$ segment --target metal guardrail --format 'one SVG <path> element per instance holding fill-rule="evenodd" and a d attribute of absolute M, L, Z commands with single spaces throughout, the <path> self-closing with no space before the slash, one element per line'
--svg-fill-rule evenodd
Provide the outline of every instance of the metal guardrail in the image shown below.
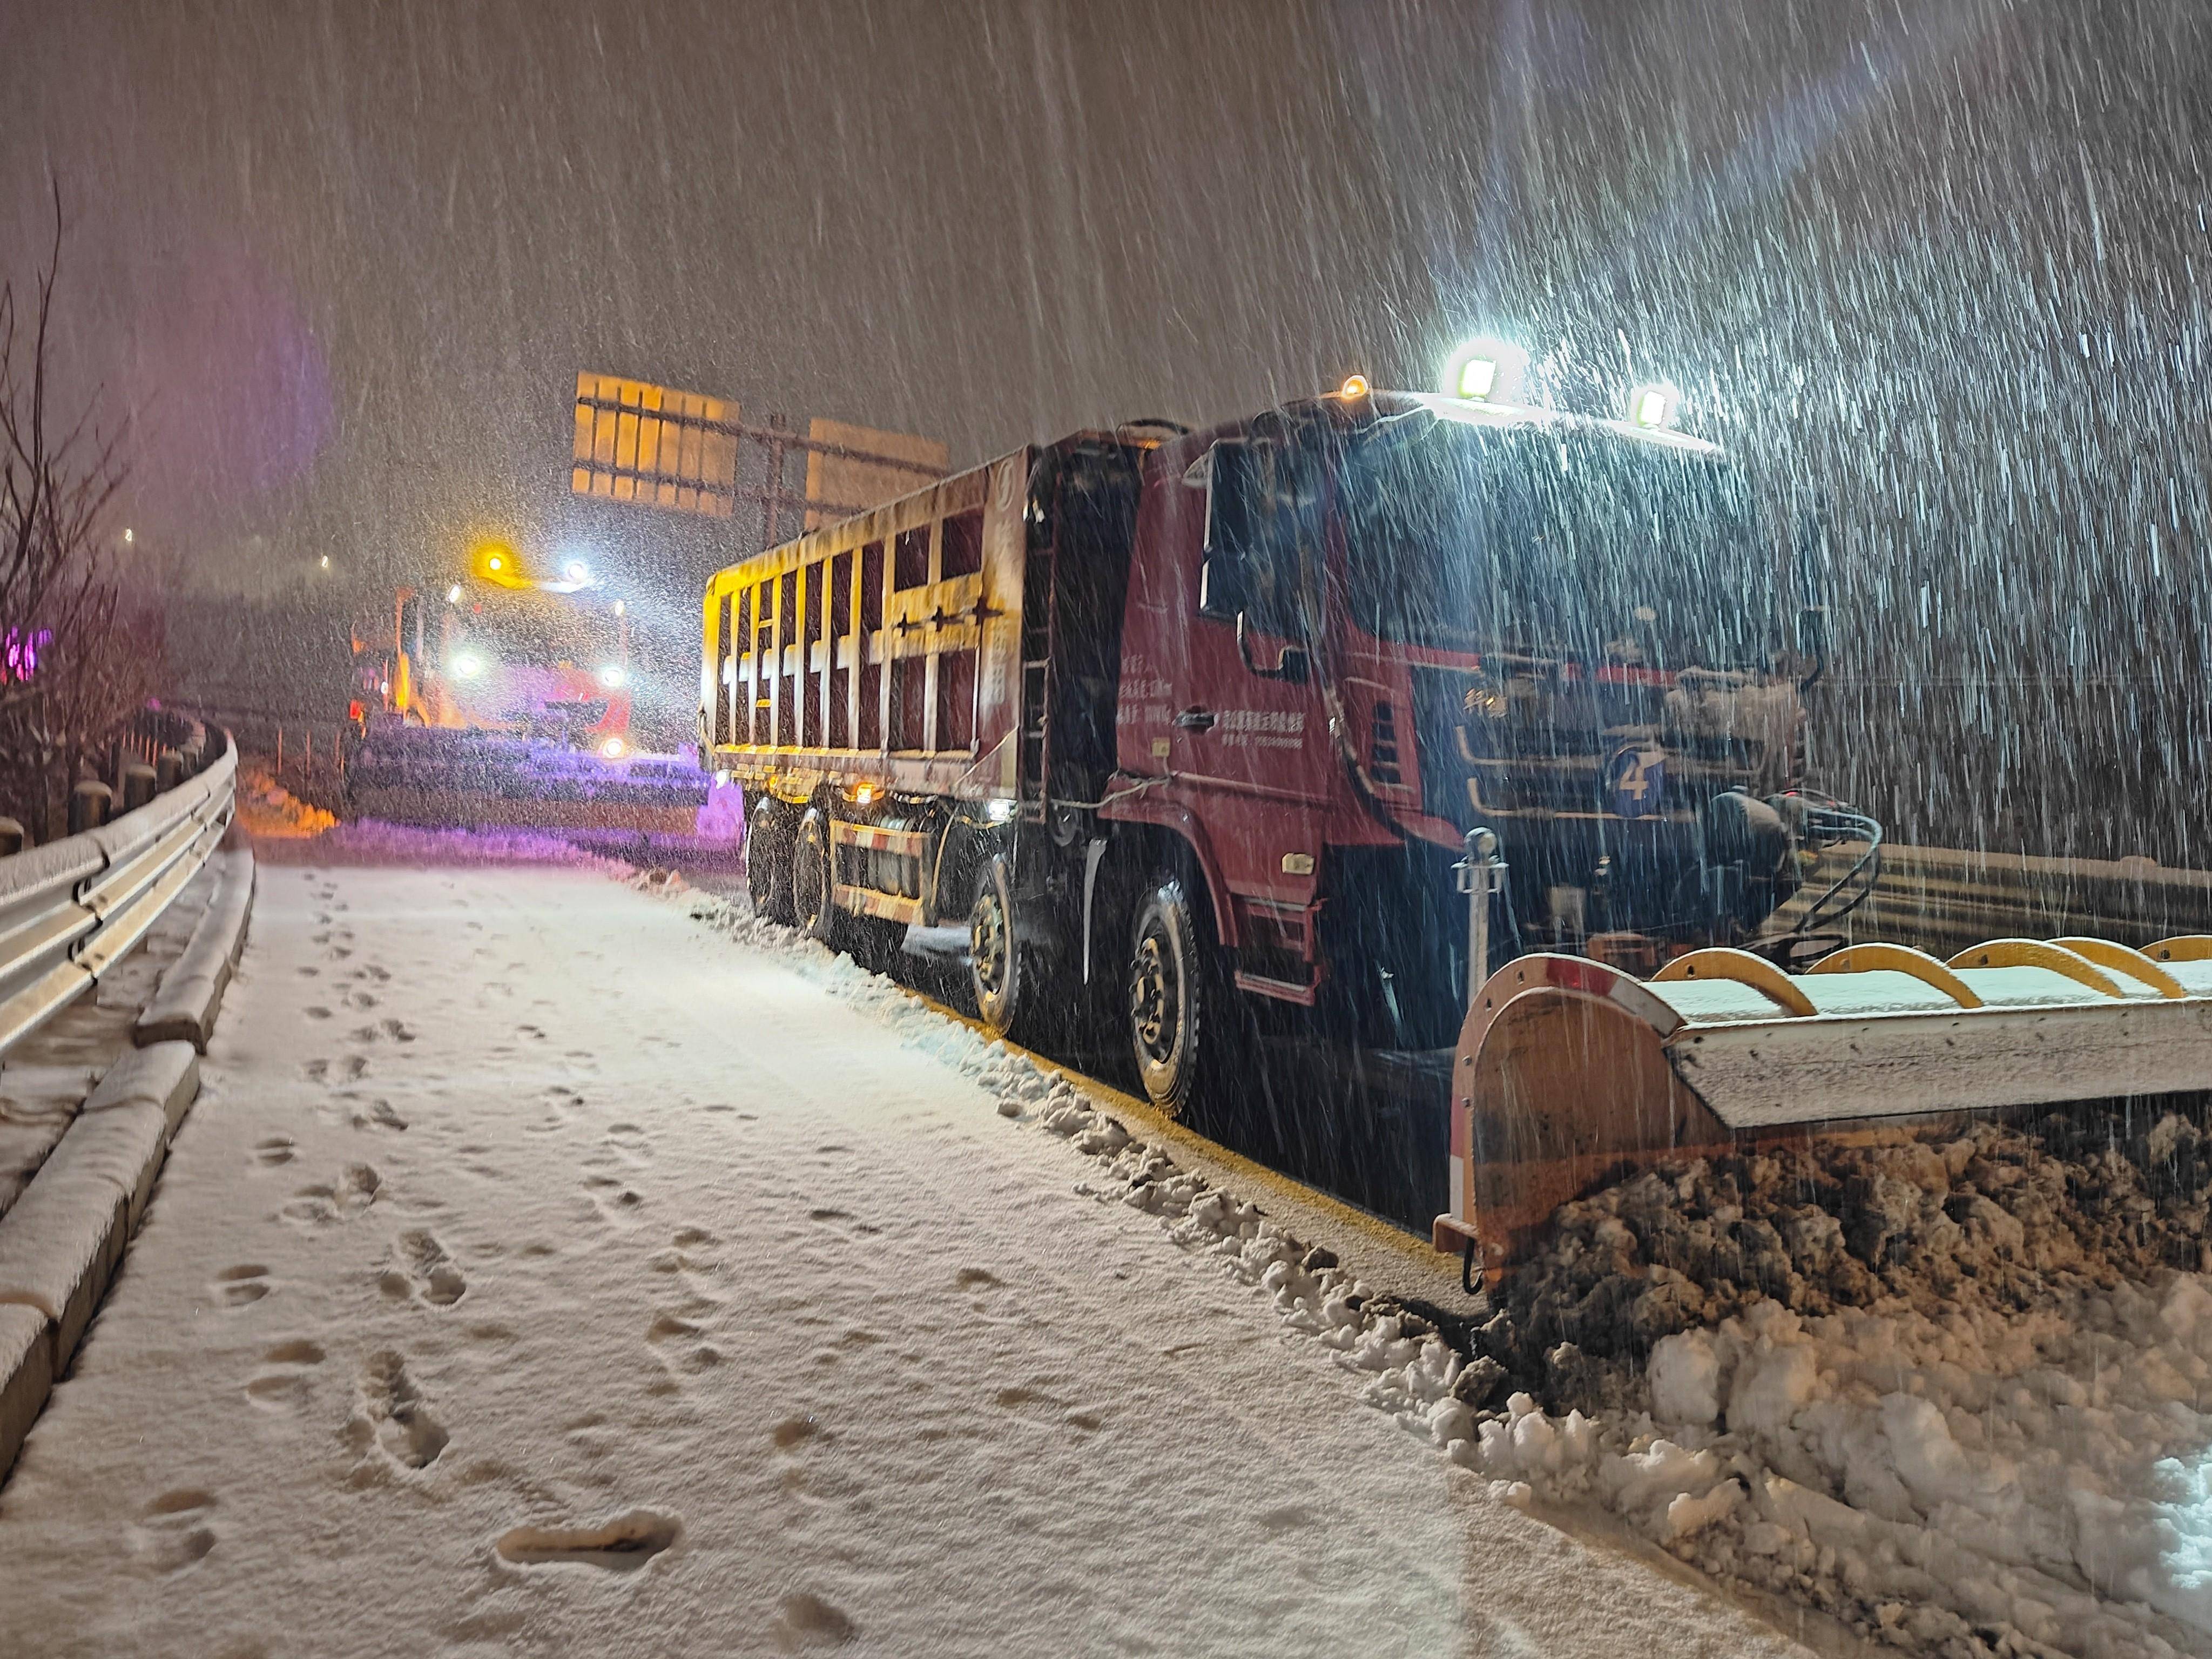
<path fill-rule="evenodd" d="M 2100 937 L 2139 948 L 2169 936 L 2212 932 L 2212 872 L 2166 866 L 2144 857 L 2113 860 L 2039 857 L 1968 849 L 1885 844 L 1881 877 L 1869 897 L 1847 918 L 1847 930 L 1853 941 L 1882 940 L 1906 944 L 1944 956 L 1994 938 Z M 1808 881 L 1807 891 L 1818 891 L 1844 872 L 1858 849 L 1846 845 L 1826 852 Z"/>
<path fill-rule="evenodd" d="M 93 830 L 0 860 L 0 1054 L 45 1024 L 94 986 L 141 940 L 219 844 L 234 811 L 236 749 L 223 733 L 219 753 L 198 772 L 149 803 Z"/>

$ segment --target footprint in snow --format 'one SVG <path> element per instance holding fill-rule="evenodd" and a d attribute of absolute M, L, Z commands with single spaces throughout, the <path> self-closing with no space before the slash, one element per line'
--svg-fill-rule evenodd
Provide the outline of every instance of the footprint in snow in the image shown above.
<path fill-rule="evenodd" d="M 661 1361 L 672 1370 L 694 1373 L 713 1369 L 724 1362 L 721 1351 L 707 1340 L 710 1329 L 708 1322 L 721 1305 L 714 1299 L 693 1292 L 672 1307 L 659 1309 L 647 1330 L 647 1341 L 660 1352 Z"/>
<path fill-rule="evenodd" d="M 254 1404 L 270 1410 L 294 1411 L 307 1403 L 312 1370 L 324 1362 L 325 1352 L 318 1344 L 305 1339 L 294 1339 L 272 1346 L 262 1354 L 263 1369 L 246 1382 L 245 1391 Z"/>
<path fill-rule="evenodd" d="M 396 1112 L 386 1100 L 378 1097 L 364 1109 L 356 1108 L 351 1115 L 352 1127 L 359 1130 L 367 1130 L 372 1127 L 394 1132 L 404 1132 L 409 1127 L 407 1120 Z"/>
<path fill-rule="evenodd" d="M 588 1191 L 591 1203 L 601 1218 L 611 1223 L 625 1227 L 634 1224 L 639 1218 L 645 1202 L 642 1195 L 615 1177 L 596 1175 L 585 1177 L 582 1183 Z"/>
<path fill-rule="evenodd" d="M 271 1289 L 268 1267 L 257 1262 L 227 1267 L 217 1273 L 215 1285 L 216 1295 L 226 1306 L 235 1308 L 246 1306 L 264 1297 Z"/>
<path fill-rule="evenodd" d="M 667 1275 L 720 1273 L 721 1262 L 704 1254 L 721 1242 L 714 1234 L 694 1225 L 678 1228 L 672 1236 L 670 1247 L 650 1258 L 647 1266 L 655 1272 Z"/>
<path fill-rule="evenodd" d="M 796 1592 L 784 1595 L 768 1628 L 771 1638 L 781 1650 L 790 1651 L 840 1646 L 851 1640 L 857 1632 L 856 1624 L 839 1608 L 812 1592 Z"/>
<path fill-rule="evenodd" d="M 363 1459 L 378 1455 L 392 1465 L 420 1470 L 434 1462 L 449 1444 L 450 1437 L 427 1405 L 399 1354 L 386 1350 L 371 1357 L 361 1382 L 356 1410 L 346 1426 L 345 1436 Z"/>
<path fill-rule="evenodd" d="M 396 1245 L 404 1266 L 386 1269 L 380 1277 L 380 1289 L 391 1300 L 418 1298 L 435 1307 L 450 1307 L 462 1298 L 468 1288 L 462 1271 L 432 1232 L 417 1229 L 401 1233 Z"/>
<path fill-rule="evenodd" d="M 300 1189 L 279 1212 L 287 1219 L 303 1225 L 322 1226 L 343 1220 L 368 1208 L 376 1199 L 382 1187 L 381 1177 L 370 1164 L 349 1164 L 336 1182 L 314 1184 Z"/>
<path fill-rule="evenodd" d="M 1056 1397 L 1042 1385 L 1015 1385 L 1000 1389 L 994 1396 L 994 1403 L 1002 1410 L 1020 1411 L 1024 1407 L 1042 1407 L 1061 1413 L 1060 1420 L 1072 1428 L 1085 1433 L 1097 1432 L 1103 1425 L 1103 1419 L 1097 1412 L 1088 1410 L 1068 1410 L 1066 1400 Z"/>
<path fill-rule="evenodd" d="M 496 1554 L 505 1562 L 526 1567 L 572 1563 L 617 1572 L 635 1571 L 676 1541 L 683 1530 L 678 1518 L 638 1509 L 603 1523 L 578 1527 L 520 1525 L 502 1534 L 495 1546 Z"/>
<path fill-rule="evenodd" d="M 217 1503 L 215 1494 L 201 1489 L 179 1488 L 161 1493 L 145 1504 L 127 1534 L 128 1548 L 156 1572 L 168 1577 L 198 1565 L 213 1550 L 218 1539 L 210 1521 Z"/>
<path fill-rule="evenodd" d="M 824 1206 L 813 1209 L 808 1212 L 809 1219 L 823 1224 L 850 1223 L 849 1232 L 866 1237 L 874 1237 L 883 1230 L 875 1224 L 855 1219 L 850 1212 L 838 1208 Z"/>
<path fill-rule="evenodd" d="M 276 1167 L 292 1162 L 295 1156 L 295 1144 L 290 1137 L 280 1134 L 265 1138 L 257 1143 L 254 1151 L 254 1161 L 264 1167 Z"/>

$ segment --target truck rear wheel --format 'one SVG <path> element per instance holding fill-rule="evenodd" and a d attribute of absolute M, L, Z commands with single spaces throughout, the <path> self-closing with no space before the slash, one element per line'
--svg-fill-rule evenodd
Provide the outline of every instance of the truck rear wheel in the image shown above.
<path fill-rule="evenodd" d="M 835 904 L 835 871 L 826 815 L 818 808 L 809 808 L 799 821 L 792 851 L 790 887 L 794 921 L 802 932 L 834 950 L 842 949 L 846 918 Z"/>
<path fill-rule="evenodd" d="M 792 901 L 790 848 L 793 815 L 788 806 L 765 794 L 749 803 L 744 848 L 748 890 L 759 920 L 789 926 L 795 920 Z"/>
<path fill-rule="evenodd" d="M 1201 1094 L 1210 1094 L 1234 1071 L 1243 1030 L 1242 1011 L 1201 899 L 1184 876 L 1164 872 L 1155 878 L 1138 903 L 1127 979 L 1129 1030 L 1140 1082 L 1152 1102 L 1170 1116 L 1180 1116 Z"/>

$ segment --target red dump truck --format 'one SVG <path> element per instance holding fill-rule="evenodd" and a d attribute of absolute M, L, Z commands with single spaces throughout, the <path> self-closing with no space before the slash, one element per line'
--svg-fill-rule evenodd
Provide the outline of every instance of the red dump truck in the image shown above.
<path fill-rule="evenodd" d="M 1149 422 L 1023 449 L 731 567 L 705 593 L 701 752 L 746 793 L 752 894 L 760 911 L 868 958 L 915 923 L 968 926 L 976 1008 L 993 1028 L 1028 1031 L 1086 1005 L 1121 1024 L 1146 1092 L 1177 1110 L 1237 1059 L 1257 1026 L 1285 1024 L 1389 1050 L 1449 1048 L 1488 969 L 1525 951 L 1568 951 L 1644 974 L 1694 947 L 1743 942 L 1786 961 L 1836 906 L 1805 905 L 1794 929 L 1770 921 L 1799 884 L 1808 844 L 1871 828 L 1795 789 L 1803 762 L 1800 683 L 1814 667 L 1784 640 L 1796 623 L 1790 538 L 1772 533 L 1722 451 L 1672 429 L 1652 398 L 1619 421 L 1519 406 L 1490 396 L 1380 392 L 1360 383 L 1200 433 Z"/>

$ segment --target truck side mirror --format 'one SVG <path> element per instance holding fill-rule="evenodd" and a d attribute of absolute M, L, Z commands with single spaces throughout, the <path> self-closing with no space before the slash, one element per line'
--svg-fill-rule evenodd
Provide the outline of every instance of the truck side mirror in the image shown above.
<path fill-rule="evenodd" d="M 1257 677 L 1280 680 L 1293 684 L 1304 684 L 1309 677 L 1310 663 L 1308 653 L 1299 647 L 1285 646 L 1278 652 L 1276 660 L 1271 666 L 1256 661 L 1250 644 L 1248 613 L 1239 609 L 1236 617 L 1236 635 L 1240 659 L 1248 671 Z"/>

